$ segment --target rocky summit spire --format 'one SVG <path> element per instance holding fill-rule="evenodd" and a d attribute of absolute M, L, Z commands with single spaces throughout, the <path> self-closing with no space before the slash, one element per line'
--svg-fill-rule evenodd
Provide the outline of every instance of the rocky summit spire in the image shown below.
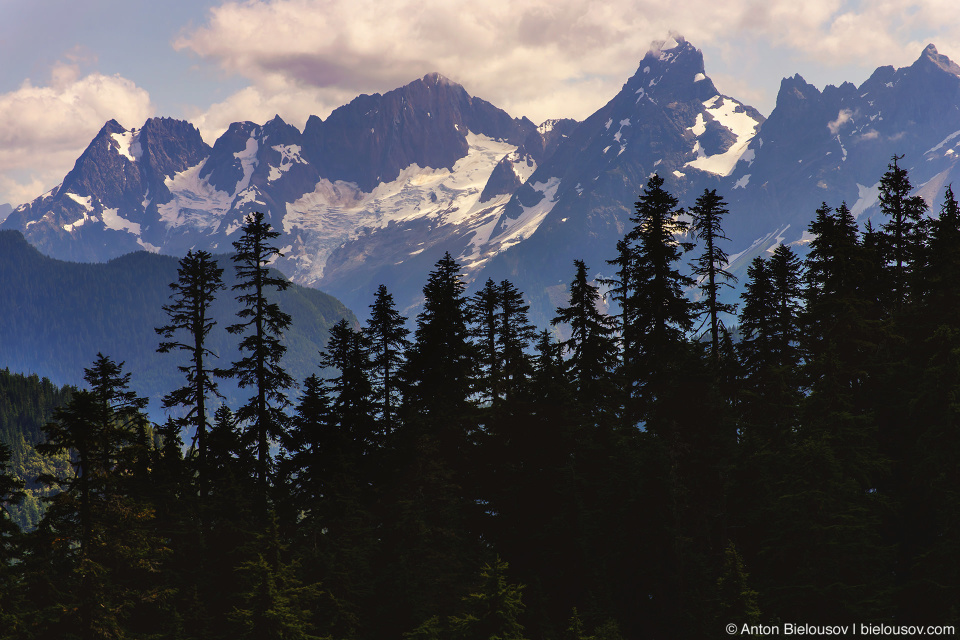
<path fill-rule="evenodd" d="M 931 64 L 935 67 L 945 72 L 956 76 L 960 76 L 960 66 L 945 55 L 939 53 L 935 45 L 931 43 L 925 48 L 920 57 L 913 66 L 916 67 L 923 65 L 930 66 Z"/>

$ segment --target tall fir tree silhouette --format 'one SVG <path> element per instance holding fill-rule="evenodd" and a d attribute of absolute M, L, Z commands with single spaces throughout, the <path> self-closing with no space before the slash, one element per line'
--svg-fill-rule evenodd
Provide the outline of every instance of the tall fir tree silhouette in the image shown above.
<path fill-rule="evenodd" d="M 269 264 L 282 253 L 271 242 L 280 235 L 265 220 L 263 212 L 256 212 L 246 217 L 240 238 L 232 244 L 236 251 L 233 257 L 238 282 L 231 289 L 241 292 L 236 299 L 240 303 L 239 322 L 228 327 L 229 333 L 242 336 L 239 346 L 243 357 L 232 365 L 231 369 L 221 373 L 236 378 L 241 388 L 253 387 L 255 394 L 237 412 L 237 418 L 245 423 L 245 440 L 257 458 L 255 473 L 265 507 L 272 463 L 270 449 L 271 441 L 281 438 L 286 417 L 283 410 L 289 403 L 286 392 L 294 382 L 281 364 L 286 349 L 281 340 L 283 332 L 290 325 L 291 317 L 267 297 L 268 290 L 285 291 L 290 284 L 287 279 L 269 269 Z"/>
<path fill-rule="evenodd" d="M 223 271 L 207 251 L 190 251 L 179 263 L 177 281 L 170 284 L 172 301 L 163 307 L 169 323 L 155 330 L 163 339 L 157 350 L 162 354 L 176 350 L 186 352 L 189 357 L 189 364 L 178 366 L 178 370 L 186 376 L 186 384 L 163 397 L 163 408 L 184 407 L 187 415 L 176 421 L 177 426 L 192 425 L 194 432 L 194 443 L 197 451 L 199 492 L 201 500 L 205 498 L 207 489 L 206 436 L 208 429 L 207 396 L 220 397 L 213 367 L 207 365 L 208 357 L 217 357 L 206 345 L 206 338 L 217 322 L 211 317 L 210 309 L 217 292 L 224 288 L 222 277 Z M 174 339 L 179 333 L 185 334 L 184 338 Z"/>
<path fill-rule="evenodd" d="M 398 312 L 392 295 L 385 285 L 380 284 L 376 292 L 374 301 L 370 306 L 370 316 L 363 331 L 371 344 L 370 349 L 372 369 L 371 376 L 383 437 L 388 436 L 396 427 L 396 416 L 400 403 L 400 386 L 398 376 L 410 344 L 407 338 L 409 331 L 406 327 L 406 319 Z"/>
<path fill-rule="evenodd" d="M 719 365 L 722 321 L 721 314 L 735 314 L 735 305 L 720 301 L 720 292 L 723 287 L 732 288 L 736 279 L 725 267 L 728 261 L 727 253 L 721 245 L 721 241 L 729 241 L 722 231 L 722 219 L 729 212 L 723 199 L 715 190 L 706 190 L 688 211 L 693 221 L 690 228 L 694 236 L 705 244 L 703 250 L 693 265 L 693 274 L 700 279 L 700 288 L 702 299 L 698 306 L 702 315 L 709 321 L 710 348 L 711 358 L 715 365 Z"/>

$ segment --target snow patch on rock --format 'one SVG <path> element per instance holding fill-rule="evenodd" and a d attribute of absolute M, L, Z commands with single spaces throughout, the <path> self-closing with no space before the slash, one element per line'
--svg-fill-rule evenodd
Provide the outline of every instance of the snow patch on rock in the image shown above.
<path fill-rule="evenodd" d="M 142 155 L 142 148 L 139 140 L 140 134 L 133 130 L 120 133 L 114 133 L 110 135 L 113 140 L 119 153 L 130 161 L 135 162 L 139 160 Z"/>
<path fill-rule="evenodd" d="M 858 199 L 851 208 L 851 213 L 856 220 L 862 213 L 879 201 L 880 185 L 879 181 L 871 187 L 868 187 L 857 183 L 858 193 Z"/>
<path fill-rule="evenodd" d="M 203 161 L 165 180 L 165 184 L 173 196 L 167 203 L 158 204 L 158 211 L 161 221 L 169 228 L 175 228 L 186 224 L 200 230 L 212 231 L 216 229 L 224 215 L 230 210 L 233 195 L 217 189 L 204 178 L 199 177 Z"/>
<path fill-rule="evenodd" d="M 125 231 L 133 234 L 139 236 L 141 232 L 141 228 L 140 224 L 129 221 L 121 217 L 118 213 L 118 209 L 104 208 L 101 215 L 105 226 L 109 229 L 120 231 Z"/>
<path fill-rule="evenodd" d="M 281 154 L 281 164 L 277 167 L 271 166 L 267 181 L 271 182 L 278 179 L 295 164 L 306 164 L 306 161 L 300 156 L 302 150 L 299 145 L 274 145 L 271 148 Z"/>
<path fill-rule="evenodd" d="M 698 157 L 685 165 L 721 176 L 730 175 L 756 133 L 760 123 L 754 119 L 734 100 L 718 95 L 703 103 L 706 113 L 731 132 L 736 139 L 725 152 L 708 156 L 697 141 L 694 150 Z"/>

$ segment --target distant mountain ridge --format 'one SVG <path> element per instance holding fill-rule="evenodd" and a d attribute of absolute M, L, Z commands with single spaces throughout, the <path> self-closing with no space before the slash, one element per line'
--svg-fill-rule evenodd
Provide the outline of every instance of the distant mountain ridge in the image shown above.
<path fill-rule="evenodd" d="M 91 366 L 99 351 L 118 362 L 126 361 L 125 370 L 132 374 L 132 387 L 151 399 L 153 409 L 158 408 L 161 396 L 184 383 L 176 368 L 181 359 L 177 354 L 156 354 L 159 338 L 154 329 L 169 322 L 161 307 L 171 301 L 169 284 L 177 279 L 178 259 L 142 251 L 125 255 L 102 264 L 77 264 L 46 257 L 28 243 L 18 231 L 0 231 L 0 309 L 4 309 L 3 328 L 0 338 L 0 363 L 11 371 L 35 374 L 61 384 L 83 386 L 83 368 Z M 296 381 L 318 372 L 319 351 L 325 348 L 331 326 L 344 317 L 353 325 L 357 322 L 355 315 L 333 297 L 316 290 L 293 285 L 286 292 L 269 294 L 294 319 L 283 340 L 289 348 L 283 362 Z M 218 324 L 209 336 L 209 347 L 220 356 L 218 366 L 227 367 L 238 358 L 237 337 L 227 334 L 226 327 L 236 321 L 237 302 L 230 288 L 235 282 L 234 270 L 228 258 L 219 256 L 227 289 L 219 293 L 211 311 Z M 228 381 L 220 384 L 227 397 L 238 395 Z"/>
<path fill-rule="evenodd" d="M 957 172 L 954 145 L 960 138 L 960 68 L 930 45 L 910 68 L 880 67 L 864 84 L 816 89 L 798 75 L 784 80 L 770 118 L 718 90 L 706 73 L 702 53 L 680 36 L 653 44 L 621 91 L 582 123 L 564 119 L 536 125 L 525 118 L 515 118 L 436 73 L 384 94 L 362 95 L 322 119 L 312 116 L 302 132 L 277 117 L 265 124 L 235 123 L 210 147 L 189 122 L 153 118 L 137 131 L 109 121 L 58 188 L 13 211 L 1 227 L 19 230 L 44 253 L 70 260 L 106 260 L 139 248 L 181 256 L 188 248 L 228 249 L 246 213 L 260 209 L 280 232 L 285 256 L 275 266 L 296 282 L 330 291 L 351 308 L 365 310 L 378 283 L 387 284 L 405 313 L 414 313 L 425 275 L 446 250 L 458 259 L 471 283 L 509 278 L 532 299 L 539 323 L 548 321 L 570 278 L 573 258 L 584 259 L 595 274 L 603 272 L 629 222 L 633 204 L 651 174 L 658 173 L 686 206 L 706 189 L 718 189 L 732 210 L 725 223 L 735 272 L 778 242 L 800 242 L 817 206 L 845 201 L 862 217 L 876 213 L 876 185 L 892 155 L 901 154 L 919 191 L 932 203 Z"/>
<path fill-rule="evenodd" d="M 914 64 L 906 68 L 880 67 L 858 87 L 848 83 L 819 90 L 798 75 L 782 80 L 776 107 L 730 178 L 734 184 L 727 187 L 732 210 L 738 211 L 732 230 L 742 237 L 747 229 L 765 226 L 769 232 L 782 230 L 788 241 L 800 238 L 813 211 L 824 201 L 835 207 L 845 200 L 857 216 L 874 216 L 880 178 L 894 154 L 905 156 L 901 165 L 909 169 L 912 183 L 930 203 L 939 204 L 945 187 L 957 174 L 955 143 L 960 142 L 960 67 L 928 45 Z"/>

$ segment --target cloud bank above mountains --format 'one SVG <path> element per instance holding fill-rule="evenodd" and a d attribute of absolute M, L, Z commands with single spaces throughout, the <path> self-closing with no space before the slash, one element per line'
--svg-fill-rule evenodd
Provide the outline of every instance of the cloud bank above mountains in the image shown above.
<path fill-rule="evenodd" d="M 311 114 L 322 116 L 361 93 L 384 92 L 436 70 L 515 116 L 526 116 L 537 122 L 553 117 L 585 118 L 612 97 L 635 69 L 652 42 L 676 31 L 705 52 L 707 71 L 720 90 L 770 113 L 781 77 L 799 73 L 816 85 L 863 80 L 877 65 L 909 65 L 930 41 L 951 58 L 960 59 L 960 9 L 948 0 L 891 1 L 815 0 L 800 4 L 790 0 L 689 0 L 667 4 L 661 0 L 557 0 L 517 3 L 505 0 L 478 3 L 442 0 L 289 0 L 131 5 L 120 0 L 103 0 L 87 10 L 105 14 L 83 20 L 84 31 L 104 29 L 103 36 L 56 31 L 57 38 L 38 38 L 33 63 L 4 71 L 0 91 L 0 202 L 23 203 L 56 184 L 105 120 L 114 118 L 126 126 L 139 126 L 151 114 L 187 118 L 196 124 L 210 144 L 233 120 L 265 121 L 277 113 L 300 128 Z M 54 6 L 44 24 L 39 10 L 19 9 L 8 41 L 25 42 L 31 30 L 40 32 L 59 16 Z M 124 37 L 117 37 L 119 19 Z"/>
<path fill-rule="evenodd" d="M 442 0 L 397 0 L 392 2 L 341 0 L 285 0 L 268 3 L 228 2 L 210 10 L 208 23 L 180 34 L 173 47 L 191 52 L 233 74 L 246 76 L 260 95 L 303 89 L 308 100 L 324 99 L 327 111 L 357 93 L 388 90 L 435 70 L 461 82 L 470 91 L 517 115 L 525 115 L 536 121 L 559 116 L 582 119 L 594 111 L 632 75 L 651 41 L 678 31 L 697 47 L 720 50 L 722 61 L 707 55 L 708 75 L 730 75 L 738 70 L 766 66 L 759 52 L 775 49 L 798 61 L 805 59 L 825 68 L 853 65 L 907 64 L 915 59 L 935 30 L 946 31 L 950 15 L 955 16 L 954 35 L 960 35 L 960 10 L 940 0 L 909 3 L 823 0 L 800 3 L 787 0 L 717 2 L 705 0 L 666 3 L 661 0 L 618 0 L 607 2 L 556 0 L 517 3 L 507 0 L 471 3 Z M 746 90 L 762 101 L 761 110 L 769 113 L 778 83 Z M 804 69 L 777 70 L 781 77 Z M 250 100 L 250 94 L 237 95 L 238 101 Z M 949 41 L 940 49 L 950 56 Z"/>

